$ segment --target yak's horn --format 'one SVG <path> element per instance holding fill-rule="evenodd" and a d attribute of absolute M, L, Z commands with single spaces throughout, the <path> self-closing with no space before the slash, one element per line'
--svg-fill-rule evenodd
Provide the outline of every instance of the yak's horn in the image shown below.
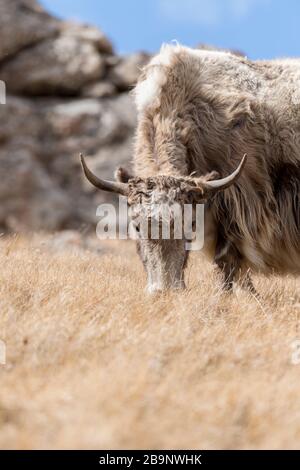
<path fill-rule="evenodd" d="M 96 187 L 101 190 L 117 193 L 125 196 L 128 195 L 128 184 L 119 182 L 109 181 L 101 179 L 92 173 L 90 169 L 88 168 L 84 158 L 82 154 L 80 154 L 81 163 L 83 168 L 84 173 L 89 182 Z"/>
<path fill-rule="evenodd" d="M 204 188 L 207 189 L 216 191 L 228 188 L 230 186 L 238 179 L 242 171 L 247 159 L 247 154 L 245 154 L 242 159 L 237 169 L 230 175 L 222 179 L 215 180 L 209 181 L 206 182 Z"/>

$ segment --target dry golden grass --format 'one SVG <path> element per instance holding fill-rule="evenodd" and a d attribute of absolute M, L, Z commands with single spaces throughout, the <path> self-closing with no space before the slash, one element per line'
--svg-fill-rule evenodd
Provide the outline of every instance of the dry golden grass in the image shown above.
<path fill-rule="evenodd" d="M 261 448 L 300 448 L 300 365 L 292 365 L 292 342 L 299 339 L 300 298 L 299 279 L 257 277 L 254 281 L 264 300 L 259 302 L 240 289 L 231 295 L 221 293 L 219 279 L 210 264 L 197 255 L 191 261 L 188 268 L 188 291 L 180 294 L 174 293 L 152 299 L 144 295 L 145 276 L 132 244 L 113 242 L 112 251 L 101 256 L 82 250 L 55 253 L 36 241 L 2 240 L 0 244 L 0 338 L 7 344 L 7 365 L 0 367 L 0 448 L 129 448 L 200 448 L 204 449 Z"/>

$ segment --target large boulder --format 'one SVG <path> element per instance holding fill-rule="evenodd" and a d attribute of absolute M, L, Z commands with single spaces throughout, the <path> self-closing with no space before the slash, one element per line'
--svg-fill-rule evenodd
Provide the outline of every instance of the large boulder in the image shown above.
<path fill-rule="evenodd" d="M 34 0 L 0 0 L 0 60 L 5 59 L 17 53 L 22 49 L 38 42 L 46 38 L 52 37 L 57 34 L 60 25 L 59 21 L 50 15 Z"/>
<path fill-rule="evenodd" d="M 132 99 L 128 94 L 122 94 L 113 98 L 100 100 L 96 99 L 35 98 L 34 100 L 8 96 L 6 106 L 0 106 L 0 177 L 2 182 L 0 190 L 0 228 L 8 230 L 54 230 L 66 228 L 80 228 L 84 224 L 89 226 L 96 221 L 96 208 L 98 203 L 115 200 L 111 195 L 98 191 L 87 182 L 80 167 L 79 153 L 83 152 L 90 157 L 91 166 L 102 176 L 112 178 L 115 168 L 120 164 L 128 166 L 132 156 L 132 140 L 136 119 L 136 114 Z"/>
<path fill-rule="evenodd" d="M 83 97 L 100 98 L 104 98 L 111 97 L 116 95 L 118 91 L 117 88 L 111 81 L 107 80 L 101 80 L 103 81 L 94 82 L 87 85 L 83 88 L 81 93 Z"/>
<path fill-rule="evenodd" d="M 100 53 L 110 55 L 114 53 L 112 44 L 110 41 L 99 28 L 84 24 L 73 22 L 68 21 L 61 24 L 60 29 L 63 35 L 73 37 L 92 43 Z"/>
<path fill-rule="evenodd" d="M 62 35 L 53 39 L 48 39 L 30 48 L 20 52 L 17 56 L 6 62 L 0 68 L 0 77 L 6 84 L 8 91 L 16 94 L 39 95 L 72 94 L 78 94 L 83 86 L 90 82 L 103 77 L 105 72 L 105 61 L 91 42 L 83 40 L 74 36 Z"/>
<path fill-rule="evenodd" d="M 48 102 L 40 102 L 40 105 L 43 110 L 45 130 L 48 138 L 59 148 L 60 152 L 74 153 L 85 152 L 93 154 L 101 147 L 107 145 L 111 145 L 115 143 L 122 143 L 128 136 L 133 134 L 133 130 L 136 124 L 136 113 L 132 98 L 126 94 L 122 94 L 113 98 L 100 100 L 94 99 L 79 99 L 55 100 Z"/>
<path fill-rule="evenodd" d="M 17 144 L 10 144 L 4 149 L 0 149 L 0 178 L 2 182 L 0 189 L 0 225 L 3 229 L 17 231 L 28 229 L 35 230 L 55 230 L 61 228 L 70 216 L 70 210 L 67 199 L 64 193 L 49 176 L 46 171 L 37 159 L 33 149 L 29 146 L 23 145 L 23 147 Z"/>
<path fill-rule="evenodd" d="M 5 105 L 0 105 L 0 145 L 3 146 L 9 142 L 20 142 L 21 145 L 29 141 L 36 146 L 42 129 L 42 122 L 41 118 L 38 114 L 36 105 L 33 101 L 19 97 L 7 96 L 6 103 Z"/>

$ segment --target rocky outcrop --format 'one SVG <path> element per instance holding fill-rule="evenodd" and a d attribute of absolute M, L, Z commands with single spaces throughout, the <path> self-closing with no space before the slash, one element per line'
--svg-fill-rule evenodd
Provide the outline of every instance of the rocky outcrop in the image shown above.
<path fill-rule="evenodd" d="M 79 38 L 66 35 L 61 35 L 58 37 L 45 40 L 30 48 L 26 48 L 14 57 L 6 62 L 1 68 L 1 77 L 5 82 L 9 91 L 16 94 L 34 95 L 67 95 L 78 94 L 83 86 L 87 83 L 97 80 L 101 80 L 105 74 L 105 59 L 100 55 L 95 47 L 90 41 L 86 41 Z"/>
<path fill-rule="evenodd" d="M 106 99 L 78 98 L 37 98 L 33 100 L 24 97 L 8 96 L 6 106 L 0 106 L 0 218 L 2 229 L 16 231 L 29 229 L 36 230 L 53 230 L 65 228 L 77 228 L 95 221 L 95 211 L 97 204 L 106 199 L 107 195 L 94 190 L 83 177 L 79 162 L 79 155 L 81 151 L 91 156 L 91 165 L 97 172 L 105 177 L 112 177 L 115 168 L 118 164 L 129 165 L 132 153 L 132 137 L 136 121 L 135 110 L 130 96 L 126 93 Z"/>
<path fill-rule="evenodd" d="M 136 81 L 142 67 L 148 62 L 149 56 L 143 53 L 137 53 L 127 57 L 120 57 L 114 54 L 112 43 L 95 27 L 61 21 L 51 16 L 34 0 L 0 0 L 0 79 L 5 81 L 7 92 L 6 105 L 0 104 L 0 231 L 77 229 L 90 226 L 96 221 L 95 212 L 97 204 L 107 198 L 112 201 L 111 196 L 96 192 L 83 178 L 78 156 L 81 151 L 90 156 L 91 166 L 104 177 L 112 177 L 115 167 L 120 164 L 129 166 L 132 155 L 132 139 L 136 122 L 136 111 L 129 93 Z"/>
<path fill-rule="evenodd" d="M 59 29 L 59 21 L 52 17 L 34 0 L 0 0 L 0 61 L 14 55 L 21 50 L 38 42 L 56 35 Z"/>

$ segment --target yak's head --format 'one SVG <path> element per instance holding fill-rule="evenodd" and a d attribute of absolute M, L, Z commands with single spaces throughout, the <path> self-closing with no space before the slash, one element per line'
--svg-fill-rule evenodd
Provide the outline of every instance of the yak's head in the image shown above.
<path fill-rule="evenodd" d="M 92 173 L 87 166 L 85 160 L 81 155 L 82 166 L 86 177 L 98 189 L 115 193 L 126 197 L 129 206 L 130 228 L 137 240 L 138 250 L 146 271 L 148 279 L 148 291 L 151 293 L 171 288 L 176 289 L 184 288 L 184 269 L 186 264 L 188 252 L 186 248 L 192 237 L 193 227 L 195 221 L 197 204 L 203 204 L 210 200 L 216 193 L 229 187 L 235 182 L 241 173 L 246 160 L 246 154 L 237 169 L 230 175 L 222 179 L 216 179 L 217 173 L 211 173 L 203 177 L 177 177 L 160 175 L 146 178 L 132 177 L 120 167 L 116 173 L 116 181 L 109 181 L 101 179 Z"/>

